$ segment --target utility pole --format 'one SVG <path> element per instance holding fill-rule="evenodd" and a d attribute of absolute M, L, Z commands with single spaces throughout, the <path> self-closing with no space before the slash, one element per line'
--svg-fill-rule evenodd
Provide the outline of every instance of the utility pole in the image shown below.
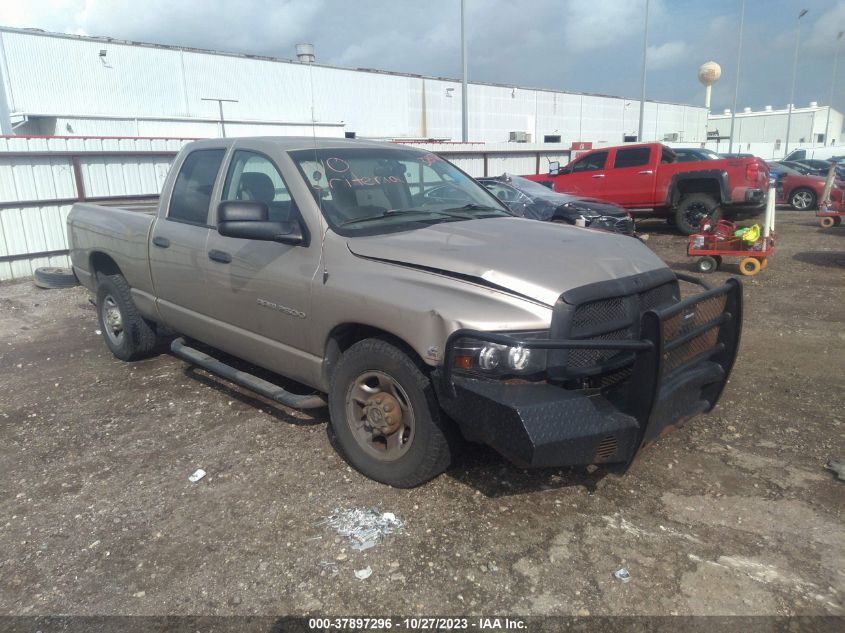
<path fill-rule="evenodd" d="M 646 74 L 649 18 L 649 0 L 645 0 L 645 18 L 643 48 L 642 66 L 641 81 L 641 93 L 639 121 L 637 141 L 643 143 L 644 112 L 645 106 L 646 84 Z"/>
<path fill-rule="evenodd" d="M 462 70 L 462 141 L 466 143 L 468 140 L 468 116 L 467 71 L 467 51 L 465 31 L 465 0 L 461 0 L 461 48 Z"/>
<path fill-rule="evenodd" d="M 738 93 L 740 82 L 740 75 L 742 47 L 745 7 L 745 0 L 741 1 L 741 14 L 739 27 L 738 46 L 737 62 L 735 84 L 735 88 L 732 111 L 731 112 L 731 123 L 730 130 L 729 149 L 728 153 L 733 153 L 734 132 L 734 128 L 738 99 Z"/>
<path fill-rule="evenodd" d="M 830 144 L 829 133 L 830 117 L 834 95 L 838 56 L 840 46 L 839 42 L 845 32 L 839 30 L 837 37 L 832 76 L 831 83 L 830 98 L 828 104 L 824 141 L 825 146 Z"/>
<path fill-rule="evenodd" d="M 221 137 L 226 138 L 224 122 L 223 102 L 237 103 L 240 101 L 232 99 L 212 98 L 201 98 L 201 100 L 206 101 L 212 101 L 218 103 L 219 110 L 219 114 L 221 130 Z"/>
<path fill-rule="evenodd" d="M 802 9 L 799 13 L 796 24 L 796 40 L 793 64 L 793 68 L 790 101 L 788 105 L 788 111 L 787 126 L 784 153 L 785 157 L 788 153 L 789 147 L 789 138 L 791 126 L 791 118 L 794 104 L 795 94 L 795 86 L 797 71 L 797 66 L 800 42 L 800 19 L 809 12 L 807 9 Z"/>

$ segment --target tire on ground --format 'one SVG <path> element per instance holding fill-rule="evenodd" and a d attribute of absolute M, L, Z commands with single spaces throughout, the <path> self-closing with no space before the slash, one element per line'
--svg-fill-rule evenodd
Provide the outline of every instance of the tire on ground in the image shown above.
<path fill-rule="evenodd" d="M 342 356 L 333 374 L 329 394 L 330 424 L 336 449 L 352 467 L 371 479 L 400 488 L 415 487 L 439 475 L 450 465 L 459 445 L 458 433 L 453 424 L 440 410 L 432 384 L 421 362 L 417 362 L 395 345 L 383 339 L 366 339 L 351 346 Z M 363 374 L 372 371 L 384 373 L 400 385 L 407 396 L 414 418 L 410 446 L 395 459 L 379 459 L 371 455 L 359 444 L 347 412 L 347 400 L 357 379 Z"/>
<path fill-rule="evenodd" d="M 716 222 L 720 217 L 721 211 L 718 201 L 708 194 L 695 193 L 684 196 L 678 204 L 675 215 L 675 224 L 677 229 L 684 234 L 690 235 L 698 232 L 702 221 L 708 217 Z"/>
<path fill-rule="evenodd" d="M 34 270 L 34 282 L 37 287 L 48 289 L 57 289 L 73 287 L 80 284 L 72 269 L 59 267 L 41 267 Z"/>
<path fill-rule="evenodd" d="M 154 325 L 139 313 L 132 299 L 129 285 L 121 274 L 99 275 L 97 289 L 97 307 L 98 321 L 104 340 L 116 358 L 126 361 L 136 360 L 150 355 L 156 347 L 157 339 Z M 107 314 L 109 308 L 118 310 L 120 319 L 120 336 L 115 330 L 115 326 L 109 323 Z"/>

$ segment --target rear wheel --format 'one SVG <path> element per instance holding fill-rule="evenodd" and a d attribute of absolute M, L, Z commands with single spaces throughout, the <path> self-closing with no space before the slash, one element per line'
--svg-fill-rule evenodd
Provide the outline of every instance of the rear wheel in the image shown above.
<path fill-rule="evenodd" d="M 791 193 L 789 199 L 789 203 L 792 208 L 796 210 L 808 210 L 816 208 L 817 204 L 817 197 L 815 192 L 807 188 L 798 188 Z"/>
<path fill-rule="evenodd" d="M 751 257 L 747 257 L 740 261 L 739 265 L 739 269 L 742 274 L 748 276 L 756 275 L 761 269 L 761 264 L 758 259 Z"/>
<path fill-rule="evenodd" d="M 332 377 L 329 396 L 331 426 L 338 450 L 347 462 L 367 477 L 395 487 L 408 488 L 422 484 L 443 472 L 451 462 L 456 445 L 454 432 L 448 420 L 443 418 L 430 379 L 418 363 L 392 343 L 379 339 L 366 339 L 351 346 L 342 356 Z"/>
<path fill-rule="evenodd" d="M 119 274 L 99 276 L 97 290 L 97 309 L 99 325 L 105 342 L 114 355 L 121 360 L 130 361 L 148 356 L 155 348 L 157 340 L 153 324 L 142 317 L 132 299 L 129 286 L 124 277 Z"/>
<path fill-rule="evenodd" d="M 822 217 L 820 220 L 820 226 L 823 228 L 829 228 L 833 227 L 836 223 L 834 217 Z"/>
<path fill-rule="evenodd" d="M 721 214 L 718 202 L 709 195 L 697 193 L 684 196 L 678 205 L 675 215 L 675 224 L 678 230 L 685 234 L 690 235 L 698 232 L 704 220 L 710 219 L 714 222 L 718 220 Z"/>

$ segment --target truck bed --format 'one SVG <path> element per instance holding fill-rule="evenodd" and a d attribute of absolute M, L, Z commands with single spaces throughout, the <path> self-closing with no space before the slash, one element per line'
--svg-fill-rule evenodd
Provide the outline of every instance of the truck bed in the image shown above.
<path fill-rule="evenodd" d="M 84 202 L 74 204 L 68 218 L 68 233 L 71 246 L 70 255 L 73 268 L 82 284 L 93 290 L 95 285 L 91 272 L 92 256 L 107 256 L 115 262 L 132 288 L 144 292 L 152 293 L 152 284 L 149 264 L 148 239 L 158 205 L 151 205 L 148 199 L 140 199 L 136 202 L 122 200 L 120 205 L 96 204 Z"/>

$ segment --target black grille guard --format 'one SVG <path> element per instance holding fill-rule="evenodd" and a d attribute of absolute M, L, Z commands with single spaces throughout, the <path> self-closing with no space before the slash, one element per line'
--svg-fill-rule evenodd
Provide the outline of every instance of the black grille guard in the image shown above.
<path fill-rule="evenodd" d="M 703 287 L 703 292 L 666 307 L 648 310 L 641 315 L 640 340 L 521 339 L 517 336 L 466 329 L 455 330 L 447 339 L 443 365 L 440 370 L 442 393 L 448 397 L 456 398 L 454 379 L 455 342 L 462 337 L 484 342 L 535 349 L 559 350 L 578 349 L 595 349 L 633 352 L 634 358 L 628 361 L 632 368 L 625 399 L 616 402 L 619 410 L 635 418 L 639 422 L 640 445 L 649 443 L 664 431 L 684 418 L 711 410 L 716 405 L 726 384 L 735 360 L 740 341 L 742 318 L 742 286 L 738 278 L 730 278 L 723 286 L 713 287 L 695 277 L 678 273 L 677 279 Z M 599 375 L 619 369 L 617 358 L 611 357 L 608 361 L 583 369 L 586 374 Z"/>

